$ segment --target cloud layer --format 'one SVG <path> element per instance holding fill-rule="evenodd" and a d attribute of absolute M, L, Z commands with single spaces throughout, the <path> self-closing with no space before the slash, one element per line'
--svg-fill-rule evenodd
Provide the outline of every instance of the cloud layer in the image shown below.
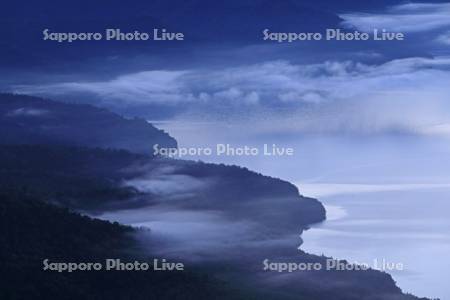
<path fill-rule="evenodd" d="M 260 130 L 315 132 L 354 132 L 366 134 L 384 132 L 402 132 L 426 134 L 449 134 L 450 110 L 448 83 L 450 79 L 450 57 L 431 58 L 411 58 L 394 60 L 378 65 L 368 65 L 353 61 L 330 61 L 322 63 L 305 65 L 293 64 L 287 61 L 274 61 L 225 69 L 187 70 L 172 71 L 156 70 L 123 75 L 108 81 L 86 82 L 67 82 L 35 86 L 17 86 L 14 91 L 51 96 L 87 94 L 110 105 L 126 107 L 131 106 L 141 107 L 152 106 L 168 107 L 177 112 L 179 118 L 190 121 L 227 119 L 236 122 L 252 121 Z"/>
<path fill-rule="evenodd" d="M 450 27 L 450 3 L 409 3 L 391 7 L 382 13 L 350 13 L 339 15 L 344 19 L 343 24 L 344 26 L 357 29 L 368 32 L 373 31 L 373 29 L 384 29 L 401 32 L 422 32 L 446 27 Z"/>

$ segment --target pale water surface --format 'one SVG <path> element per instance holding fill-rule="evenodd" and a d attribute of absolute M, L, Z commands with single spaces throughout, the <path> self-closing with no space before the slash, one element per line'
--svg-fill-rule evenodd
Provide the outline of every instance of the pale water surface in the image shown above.
<path fill-rule="evenodd" d="M 356 262 L 374 265 L 374 259 L 378 261 L 377 267 L 383 268 L 381 262 L 386 261 L 385 267 L 403 290 L 419 296 L 436 297 L 443 299 L 450 299 L 450 286 L 447 281 L 450 276 L 450 224 L 449 211 L 450 187 L 443 185 L 405 185 L 402 190 L 400 185 L 390 186 L 368 185 L 353 185 L 353 189 L 346 189 L 351 185 L 327 184 L 300 184 L 305 193 L 319 197 L 326 206 L 329 216 L 327 221 L 303 233 L 304 243 L 301 248 L 308 252 L 341 258 Z M 393 268 L 394 264 L 401 263 L 402 267 Z"/>

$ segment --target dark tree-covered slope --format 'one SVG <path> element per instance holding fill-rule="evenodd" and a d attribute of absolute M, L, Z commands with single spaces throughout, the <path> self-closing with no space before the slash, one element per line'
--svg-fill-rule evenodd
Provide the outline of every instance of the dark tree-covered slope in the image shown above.
<path fill-rule="evenodd" d="M 152 153 L 153 145 L 158 144 L 162 147 L 177 147 L 176 140 L 163 131 L 156 128 L 143 119 L 127 119 L 103 109 L 88 105 L 72 104 L 57 102 L 31 96 L 8 94 L 0 94 L 0 144 L 36 144 L 69 145 L 95 147 L 123 149 L 140 153 Z"/>
<path fill-rule="evenodd" d="M 136 260 L 135 256 L 130 258 L 129 251 L 137 246 L 133 236 L 135 230 L 121 225 L 89 218 L 40 201 L 33 197 L 15 192 L 0 191 L 0 266 L 3 275 L 0 284 L 0 299 L 147 299 L 247 299 L 229 289 L 222 283 L 204 273 L 186 272 L 126 271 L 78 271 L 70 273 L 66 272 L 43 271 L 43 260 L 48 258 L 50 262 L 103 262 L 108 258 L 120 258 L 123 262 Z M 142 261 L 151 261 L 146 259 L 141 255 Z"/>

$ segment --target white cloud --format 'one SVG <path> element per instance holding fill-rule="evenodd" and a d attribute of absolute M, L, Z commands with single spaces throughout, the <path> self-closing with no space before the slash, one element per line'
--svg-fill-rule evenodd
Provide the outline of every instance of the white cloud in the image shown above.
<path fill-rule="evenodd" d="M 17 87 L 18 91 L 26 93 L 52 95 L 78 92 L 91 93 L 116 105 L 118 101 L 123 101 L 125 105 L 132 104 L 139 105 L 156 104 L 172 107 L 180 112 L 190 113 L 193 122 L 199 115 L 203 121 L 216 120 L 218 115 L 241 122 L 243 118 L 248 119 L 256 125 L 251 128 L 270 131 L 291 130 L 311 132 L 358 132 L 367 134 L 388 131 L 405 131 L 423 134 L 437 131 L 428 129 L 440 124 L 450 123 L 450 90 L 448 86 L 450 79 L 450 57 L 439 57 L 434 59 L 426 58 L 410 58 L 393 60 L 380 65 L 368 65 L 351 61 L 338 61 L 304 65 L 298 65 L 283 61 L 271 61 L 266 63 L 216 70 L 151 71 L 125 75 L 109 81 L 76 83 L 64 83 L 40 86 L 27 86 Z"/>
<path fill-rule="evenodd" d="M 157 196 L 161 199 L 170 200 L 176 200 L 182 197 L 187 197 L 194 194 L 200 190 L 205 189 L 214 182 L 210 180 L 202 180 L 186 174 L 178 174 L 176 166 L 159 166 L 155 168 L 150 165 L 146 166 L 130 167 L 130 170 L 144 172 L 145 176 L 138 177 L 127 180 L 122 184 L 125 186 L 130 186 L 136 188 L 139 192 L 149 193 Z"/>
<path fill-rule="evenodd" d="M 446 45 L 450 45 L 450 31 L 449 31 L 445 33 L 440 35 L 436 38 L 436 42 Z"/>
<path fill-rule="evenodd" d="M 20 86 L 15 89 L 18 91 L 39 94 L 51 94 L 55 95 L 78 92 L 91 93 L 111 101 L 120 101 L 138 103 L 145 103 L 149 101 L 168 104 L 175 103 L 182 101 L 189 101 L 190 96 L 182 93 L 179 81 L 186 73 L 185 71 L 175 71 L 155 70 L 123 75 L 109 81 L 89 82 L 68 82 L 38 86 Z"/>
<path fill-rule="evenodd" d="M 349 27 L 355 27 L 360 30 L 369 32 L 375 29 L 384 29 L 401 32 L 420 32 L 432 30 L 450 26 L 450 3 L 409 3 L 391 7 L 386 11 L 382 13 L 349 13 L 340 15 L 344 20 L 343 25 Z"/>
<path fill-rule="evenodd" d="M 35 117 L 45 115 L 49 113 L 50 112 L 46 110 L 27 107 L 22 107 L 24 108 L 21 108 L 8 112 L 7 116 L 11 117 L 28 116 Z"/>

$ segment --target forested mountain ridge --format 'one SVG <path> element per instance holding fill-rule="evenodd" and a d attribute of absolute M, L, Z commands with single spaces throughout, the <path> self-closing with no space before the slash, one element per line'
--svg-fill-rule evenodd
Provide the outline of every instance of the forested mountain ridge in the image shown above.
<path fill-rule="evenodd" d="M 177 147 L 176 140 L 163 131 L 156 128 L 143 119 L 127 119 L 104 109 L 84 104 L 74 104 L 58 102 L 36 97 L 11 94 L 0 94 L 0 144 L 32 144 L 65 145 L 108 148 L 123 149 L 133 152 L 152 154 L 153 145 L 158 144 L 162 147 Z"/>

